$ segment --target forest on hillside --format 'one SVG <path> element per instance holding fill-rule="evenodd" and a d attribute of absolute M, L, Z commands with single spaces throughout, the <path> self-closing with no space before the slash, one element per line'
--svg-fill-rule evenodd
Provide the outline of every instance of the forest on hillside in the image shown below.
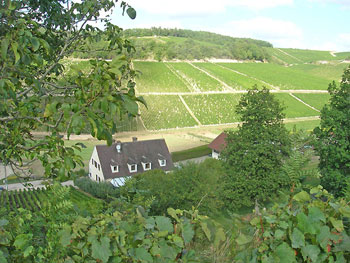
<path fill-rule="evenodd" d="M 135 48 L 131 56 L 135 59 L 148 59 L 160 61 L 167 60 L 197 60 L 214 58 L 227 59 L 269 61 L 271 56 L 267 49 L 273 45 L 265 41 L 257 40 L 246 38 L 235 38 L 218 34 L 202 31 L 196 31 L 180 29 L 169 29 L 154 27 L 149 29 L 129 29 L 119 33 L 124 37 L 130 40 Z M 109 43 L 103 36 L 98 42 L 92 42 L 86 41 L 85 46 L 86 52 L 75 52 L 72 56 L 80 58 L 87 58 L 98 57 L 107 59 L 111 59 L 117 55 L 117 52 L 111 52 L 103 51 L 108 47 Z"/>

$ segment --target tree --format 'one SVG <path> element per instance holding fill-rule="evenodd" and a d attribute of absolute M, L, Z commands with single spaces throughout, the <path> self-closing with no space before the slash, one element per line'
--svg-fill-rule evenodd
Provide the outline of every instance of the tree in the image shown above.
<path fill-rule="evenodd" d="M 98 1 L 94 0 L 79 1 L 61 0 L 6 0 L 0 2 L 0 42 L 1 46 L 0 67 L 0 161 L 22 170 L 38 159 L 43 164 L 46 176 L 63 178 L 70 175 L 77 164 L 82 164 L 81 158 L 74 153 L 80 150 L 81 145 L 66 147 L 57 129 L 64 129 L 69 137 L 72 133 L 79 134 L 86 125 L 91 126 L 91 134 L 98 139 L 112 143 L 112 135 L 116 129 L 114 119 L 127 113 L 134 116 L 139 112 L 137 102 L 143 102 L 143 98 L 135 96 L 134 81 L 135 72 L 130 65 L 129 55 L 133 49 L 129 41 L 121 37 L 122 29 L 110 23 L 108 18 L 99 18 L 103 11 L 108 13 L 115 5 L 117 1 L 107 0 Z M 78 68 L 72 76 L 66 76 L 62 59 L 75 52 L 91 52 L 84 44 L 98 41 L 102 38 L 108 42 L 107 49 L 117 55 L 111 62 L 95 59 L 89 60 L 91 71 L 85 74 Z M 123 1 L 120 7 L 133 19 L 136 15 L 136 11 Z M 40 127 L 46 127 L 47 135 L 40 138 L 33 136 L 33 132 Z M 97 21 L 104 26 L 104 32 L 91 23 Z"/>
<path fill-rule="evenodd" d="M 350 67 L 344 71 L 341 82 L 338 87 L 334 81 L 329 85 L 328 90 L 331 97 L 329 104 L 324 106 L 320 114 L 321 119 L 320 126 L 315 128 L 314 132 L 317 138 L 316 145 L 316 150 L 320 157 L 319 167 L 322 175 L 321 179 L 321 183 L 325 188 L 336 196 L 342 195 L 342 192 L 346 186 L 346 180 L 349 180 L 350 170 Z"/>
<path fill-rule="evenodd" d="M 283 159 L 287 156 L 290 149 L 290 144 L 289 135 L 283 123 L 283 108 L 278 100 L 265 87 L 259 91 L 256 86 L 242 96 L 240 101 L 236 108 L 236 113 L 241 116 L 242 123 L 236 131 L 226 131 L 227 135 L 227 146 L 224 150 L 221 156 L 225 163 L 227 174 L 224 180 L 225 189 L 223 193 L 223 197 L 229 209 L 236 208 L 242 205 L 250 206 L 257 200 L 266 200 L 274 194 L 286 183 L 285 177 L 281 176 L 281 168 Z"/>

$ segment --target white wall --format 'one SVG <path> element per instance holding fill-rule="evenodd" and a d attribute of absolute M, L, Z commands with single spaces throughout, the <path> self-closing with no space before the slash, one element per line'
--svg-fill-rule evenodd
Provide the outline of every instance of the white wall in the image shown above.
<path fill-rule="evenodd" d="M 213 150 L 212 151 L 212 158 L 217 159 L 219 158 L 220 154 L 216 152 Z"/>
<path fill-rule="evenodd" d="M 102 168 L 98 155 L 96 148 L 95 146 L 91 157 L 89 161 L 89 171 L 90 179 L 95 180 L 93 181 L 98 181 L 98 178 L 100 178 L 100 181 L 104 181 L 104 177 L 103 175 Z M 92 165 L 92 159 L 97 162 L 100 166 L 100 170 L 99 171 L 97 166 L 97 169 L 93 163 Z M 97 175 L 97 179 L 96 177 Z"/>

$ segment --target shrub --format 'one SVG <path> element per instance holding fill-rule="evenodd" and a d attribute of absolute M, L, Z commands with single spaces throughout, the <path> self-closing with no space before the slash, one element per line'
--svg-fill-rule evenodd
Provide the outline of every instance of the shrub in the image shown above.
<path fill-rule="evenodd" d="M 114 187 L 111 183 L 107 182 L 102 182 L 98 183 L 93 181 L 86 177 L 81 177 L 74 181 L 75 185 L 79 187 L 83 191 L 88 193 L 95 197 L 106 200 L 110 200 L 112 196 L 113 197 L 119 197 L 119 189 Z"/>

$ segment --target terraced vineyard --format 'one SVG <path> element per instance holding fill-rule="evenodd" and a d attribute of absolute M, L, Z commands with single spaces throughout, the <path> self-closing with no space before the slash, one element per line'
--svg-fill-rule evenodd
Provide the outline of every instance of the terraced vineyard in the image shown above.
<path fill-rule="evenodd" d="M 27 209 L 34 212 L 39 210 L 49 201 L 49 196 L 53 190 L 50 188 L 46 189 L 42 188 L 36 189 L 27 189 L 15 191 L 4 191 L 0 192 L 0 208 L 5 208 L 7 212 L 14 211 L 12 212 L 17 212 L 19 208 Z M 71 200 L 78 210 L 85 211 L 95 212 L 96 210 L 100 210 L 103 206 L 103 201 L 90 197 L 76 189 L 71 186 L 69 189 L 69 199 Z"/>
<path fill-rule="evenodd" d="M 294 70 L 280 65 L 275 64 L 251 63 L 221 63 L 219 64 L 227 68 L 233 69 L 248 75 L 264 81 L 277 87 L 282 90 L 326 90 L 328 86 L 329 80 L 319 77 L 304 73 L 303 71 Z"/>
<path fill-rule="evenodd" d="M 323 106 L 328 102 L 329 96 L 327 90 L 329 83 L 334 80 L 339 81 L 343 71 L 348 65 L 343 59 L 350 57 L 350 52 L 332 53 L 324 51 L 313 51 L 286 49 L 271 49 L 272 55 L 282 63 L 288 63 L 289 67 L 271 63 L 220 63 L 198 62 L 166 62 L 134 61 L 134 68 L 141 72 L 136 79 L 136 91 L 146 99 L 148 107 L 140 106 L 140 121 L 137 129 L 145 128 L 149 130 L 172 129 L 208 125 L 217 125 L 233 123 L 239 121 L 233 110 L 242 93 L 249 89 L 254 85 L 265 86 L 271 89 L 286 107 L 285 113 L 287 118 L 294 118 L 307 117 L 311 120 L 315 120 Z M 70 64 L 88 71 L 86 60 L 80 62 L 74 61 Z M 319 62 L 311 64 L 302 62 L 314 60 L 318 61 L 322 59 L 330 60 L 325 65 Z"/>
<path fill-rule="evenodd" d="M 164 63 L 146 62 L 142 62 L 136 61 L 134 64 L 135 69 L 141 72 L 140 77 L 136 79 L 138 92 L 188 92 L 190 91 L 182 80 L 173 73 Z"/>
<path fill-rule="evenodd" d="M 183 96 L 185 101 L 194 114 L 203 125 L 218 124 L 238 122 L 239 120 L 234 110 L 235 106 L 238 104 L 241 94 L 204 94 L 202 95 L 193 95 Z"/>

